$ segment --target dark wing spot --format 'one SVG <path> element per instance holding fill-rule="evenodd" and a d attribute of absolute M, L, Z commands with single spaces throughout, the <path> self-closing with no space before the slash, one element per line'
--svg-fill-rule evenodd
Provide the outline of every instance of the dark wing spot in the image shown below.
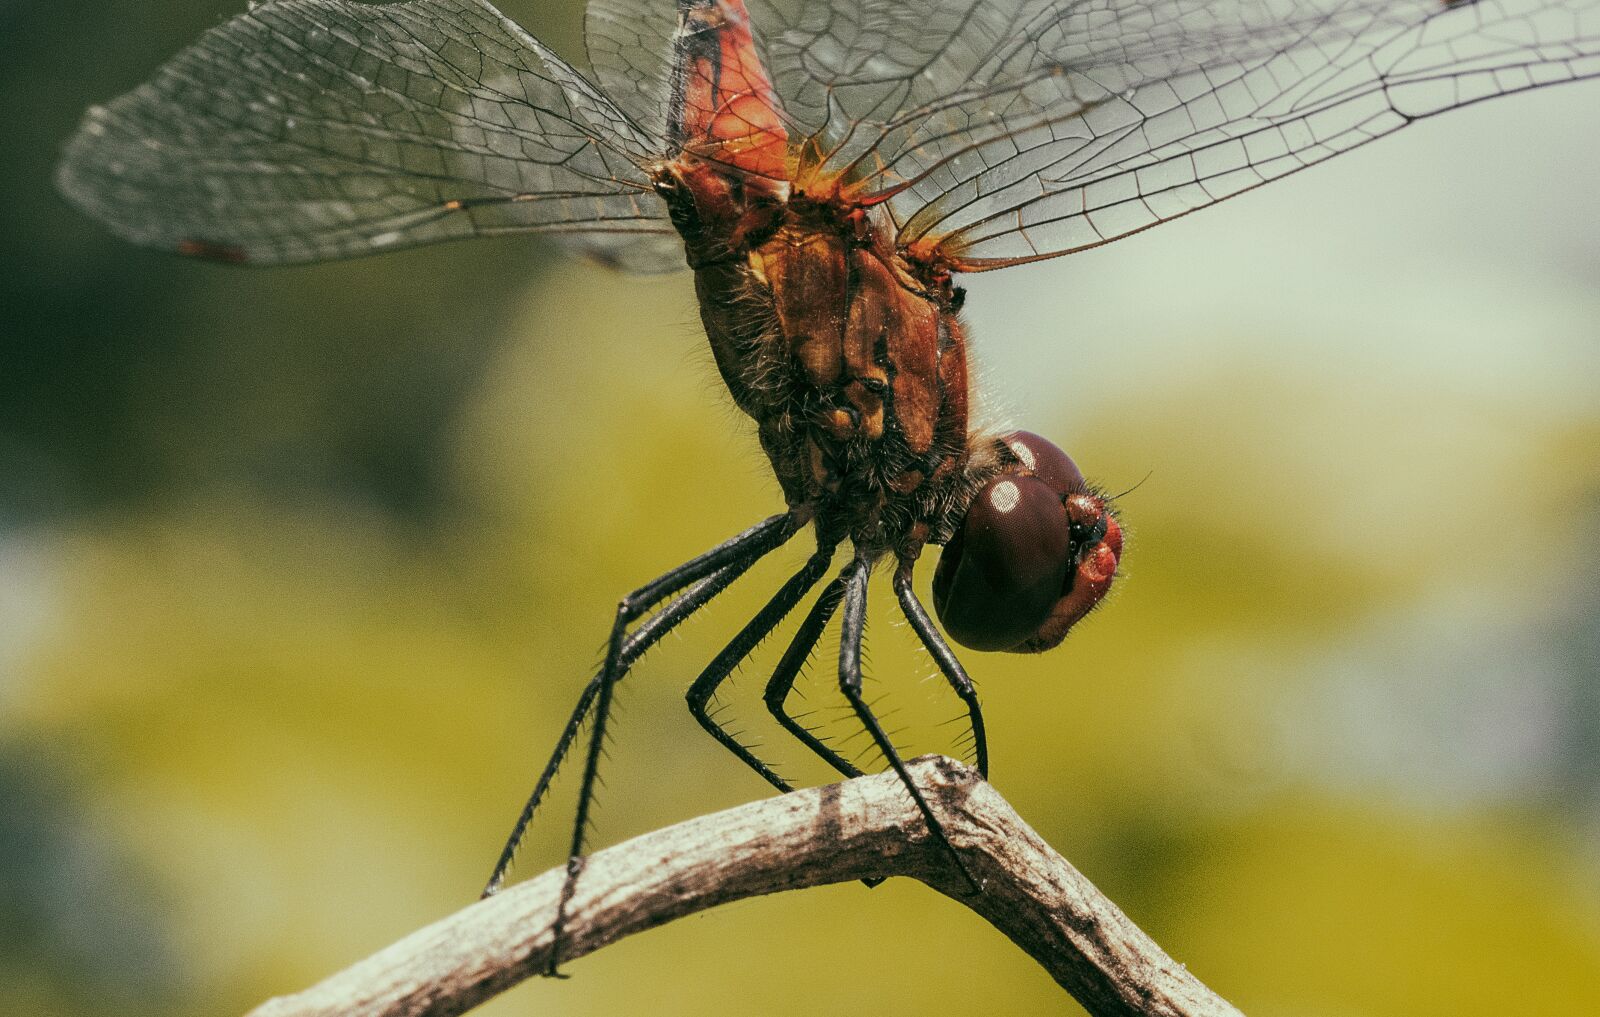
<path fill-rule="evenodd" d="M 214 242 L 190 238 L 180 240 L 176 249 L 177 253 L 184 256 L 233 264 L 246 264 L 249 259 L 244 249 L 237 245 Z"/>

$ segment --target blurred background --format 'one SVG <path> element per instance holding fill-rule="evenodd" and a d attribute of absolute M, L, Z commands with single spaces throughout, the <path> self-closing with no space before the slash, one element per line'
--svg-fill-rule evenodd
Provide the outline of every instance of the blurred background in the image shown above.
<path fill-rule="evenodd" d="M 623 281 L 528 238 L 473 242 L 324 267 L 255 272 L 130 250 L 66 207 L 49 184 L 55 156 L 86 106 L 128 90 L 240 1 L 183 2 L 0 6 L 0 92 L 12 114 L 0 164 L 11 210 L 0 253 L 0 1013 L 55 1015 L 228 1014 L 307 984 L 472 900 L 599 650 L 618 595 L 780 507 L 750 429 L 721 394 L 684 276 Z M 1600 191 L 1599 90 L 1590 83 L 1459 111 L 1232 202 L 1095 253 L 969 279 L 969 322 L 988 414 L 1055 437 L 1108 490 L 1126 490 L 1127 572 L 1109 605 L 1044 658 L 966 654 L 990 718 L 994 782 L 1032 824 L 1173 954 L 1248 1013 L 1287 1015 L 1600 1013 Z M 1023 955 L 954 902 L 900 879 L 871 892 L 856 884 L 741 903 L 631 939 L 494 1001 L 483 1013 L 1061 1013 L 1065 998 Z M 802 538 L 666 644 L 625 683 L 597 819 L 599 844 L 764 795 L 767 787 L 697 730 L 681 696 L 702 665 L 808 550 Z M 956 708 L 879 591 L 869 637 L 872 689 L 910 752 L 950 750 Z M 728 714 L 799 780 L 829 779 L 782 739 L 758 703 L 771 646 L 726 694 Z M 572 58 L 581 53 L 579 4 L 505 0 L 504 10 Z M 576 780 L 561 783 L 521 856 L 520 877 L 560 862 Z M 839 711 L 822 672 L 805 689 L 819 719 Z"/>

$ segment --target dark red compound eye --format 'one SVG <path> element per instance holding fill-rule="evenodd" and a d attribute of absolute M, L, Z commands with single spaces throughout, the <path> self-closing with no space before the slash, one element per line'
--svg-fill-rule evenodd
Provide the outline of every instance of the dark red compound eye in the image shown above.
<path fill-rule="evenodd" d="M 1032 476 L 1003 474 L 988 482 L 970 506 L 960 531 L 943 552 L 934 580 L 935 607 L 949 635 L 961 644 L 977 650 L 1008 650 L 1031 637 L 1059 598 L 1071 563 L 1070 531 L 1061 496 L 1044 482 Z"/>
<path fill-rule="evenodd" d="M 1122 532 L 1102 497 L 1090 490 L 1080 470 L 1060 448 L 1035 434 L 1017 431 L 1004 439 L 1017 461 L 988 482 L 974 499 L 958 532 L 943 551 L 934 579 L 934 601 L 941 621 L 952 639 L 972 649 L 1038 653 L 1059 644 L 1073 625 L 1101 601 L 1113 582 L 1122 551 Z"/>
<path fill-rule="evenodd" d="M 1005 436 L 1004 443 L 1025 470 L 1042 480 L 1063 496 L 1088 492 L 1088 485 L 1081 471 L 1070 457 L 1055 444 L 1032 432 L 1018 431 Z"/>

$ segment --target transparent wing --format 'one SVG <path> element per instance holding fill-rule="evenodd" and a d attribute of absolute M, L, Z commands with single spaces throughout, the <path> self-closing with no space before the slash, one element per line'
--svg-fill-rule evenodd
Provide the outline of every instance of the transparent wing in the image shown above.
<path fill-rule="evenodd" d="M 1600 0 L 894 0 L 752 0 L 752 11 L 785 109 L 813 138 L 816 178 L 834 178 L 887 204 L 908 247 L 945 256 L 953 267 L 972 272 L 1095 247 L 1234 195 L 1450 108 L 1543 85 L 1600 76 Z"/>
<path fill-rule="evenodd" d="M 644 135 L 656 139 L 667 138 L 667 110 L 679 14 L 674 0 L 589 0 L 585 12 L 585 47 L 598 84 L 638 126 Z"/>
<path fill-rule="evenodd" d="M 849 168 L 861 161 L 891 162 L 918 144 L 916 137 L 931 134 L 929 119 L 968 100 L 974 114 L 987 109 L 1021 67 L 1007 69 L 1006 63 L 1027 60 L 1022 54 L 1035 46 L 1022 35 L 1032 19 L 1025 0 L 748 0 L 758 46 L 796 138 L 809 137 L 827 174 L 852 176 Z"/>
<path fill-rule="evenodd" d="M 379 7 L 332 0 L 283 0 L 253 4 L 248 12 L 212 30 L 158 71 L 152 81 L 89 114 L 66 150 L 57 181 L 65 196 L 133 242 L 232 261 L 292 263 L 347 257 L 416 244 L 503 232 L 552 231 L 566 234 L 570 245 L 638 270 L 682 267 L 676 236 L 639 163 L 650 156 L 650 144 L 617 108 L 553 54 L 482 0 L 419 0 Z"/>

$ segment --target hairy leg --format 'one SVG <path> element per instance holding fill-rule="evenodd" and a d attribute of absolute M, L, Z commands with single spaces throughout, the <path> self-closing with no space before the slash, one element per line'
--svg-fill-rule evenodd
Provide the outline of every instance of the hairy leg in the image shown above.
<path fill-rule="evenodd" d="M 787 711 L 786 705 L 796 680 L 841 602 L 846 587 L 846 575 L 841 575 L 828 584 L 797 631 L 766 687 L 764 699 L 769 711 L 782 727 L 847 778 L 861 775 L 862 771 L 802 724 Z"/>
<path fill-rule="evenodd" d="M 839 687 L 882 754 L 898 775 L 923 816 L 931 835 L 943 847 L 974 892 L 981 892 L 980 886 L 950 842 L 922 792 L 911 779 L 906 767 L 897 750 L 866 702 L 862 692 L 861 647 L 864 633 L 868 583 L 870 572 L 869 563 L 858 558 L 840 574 L 845 581 L 839 663 Z"/>
<path fill-rule="evenodd" d="M 614 687 L 634 661 L 677 624 L 702 607 L 769 552 L 782 545 L 808 520 L 802 512 L 793 511 L 772 517 L 633 591 L 619 602 L 601 671 L 585 688 L 530 799 L 519 819 L 485 890 L 486 896 L 499 887 L 529 820 L 586 718 L 593 716 L 567 865 L 567 876 L 553 925 L 556 943 L 546 975 L 555 975 L 565 912 L 582 869 L 582 853 Z M 662 601 L 679 593 L 629 636 L 627 628 Z"/>
<path fill-rule="evenodd" d="M 690 711 L 703 728 L 771 785 L 784 793 L 793 788 L 710 715 L 708 706 L 718 687 L 810 590 L 822 576 L 833 558 L 835 547 L 831 545 L 819 548 L 803 566 L 713 660 L 689 689 L 686 696 Z"/>
<path fill-rule="evenodd" d="M 912 561 L 902 561 L 898 567 L 893 582 L 895 592 L 902 610 L 911 626 L 949 684 L 966 706 L 978 770 L 986 779 L 988 775 L 988 755 L 984 722 L 975 686 L 916 596 L 912 581 Z"/>

